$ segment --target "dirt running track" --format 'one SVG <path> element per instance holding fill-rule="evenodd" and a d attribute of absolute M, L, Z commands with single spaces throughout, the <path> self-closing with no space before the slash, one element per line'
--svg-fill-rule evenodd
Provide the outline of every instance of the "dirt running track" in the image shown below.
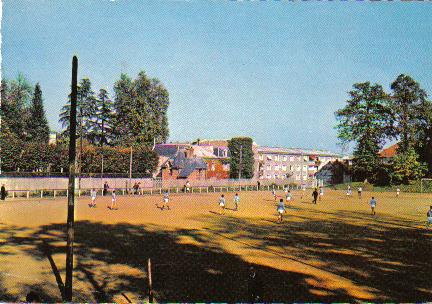
<path fill-rule="evenodd" d="M 262 283 L 263 301 L 280 302 L 338 302 L 369 301 L 421 302 L 432 301 L 432 230 L 425 230 L 426 213 L 432 202 L 432 195 L 403 194 L 397 199 L 394 193 L 373 194 L 378 198 L 377 215 L 372 217 L 367 201 L 372 193 L 365 193 L 362 201 L 356 197 L 347 199 L 343 192 L 327 191 L 323 200 L 316 205 L 311 204 L 310 193 L 302 200 L 297 192 L 282 224 L 277 224 L 275 202 L 269 192 L 242 192 L 239 211 L 229 210 L 222 216 L 218 214 L 218 193 L 187 195 L 183 194 L 171 195 L 171 210 L 160 210 L 154 205 L 162 200 L 162 196 L 118 197 L 119 210 L 108 210 L 105 205 L 110 202 L 110 197 L 97 197 L 97 208 L 88 208 L 89 198 L 81 197 L 76 205 L 74 280 L 74 301 L 85 302 L 93 301 L 126 303 L 148 300 L 147 259 L 151 258 L 153 266 L 153 286 L 156 300 L 162 302 L 210 302 L 243 302 L 249 300 L 247 283 L 250 265 L 254 266 Z M 11 201 L 0 202 L 0 301 L 22 301 L 30 290 L 36 290 L 44 301 L 61 301 L 61 293 L 65 272 L 65 237 L 66 199 L 53 200 Z M 233 193 L 226 193 L 228 208 L 233 208 Z"/>

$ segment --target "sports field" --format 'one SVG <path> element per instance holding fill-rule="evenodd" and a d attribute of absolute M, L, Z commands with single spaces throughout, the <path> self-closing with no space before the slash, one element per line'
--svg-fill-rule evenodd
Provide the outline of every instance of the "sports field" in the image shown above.
<path fill-rule="evenodd" d="M 90 197 L 81 197 L 76 204 L 74 292 L 74 301 L 87 302 L 91 301 L 127 303 L 148 300 L 147 259 L 151 257 L 153 285 L 155 300 L 160 302 L 185 301 L 241 302 L 248 301 L 249 268 L 254 265 L 262 292 L 261 301 L 284 302 L 375 301 L 417 302 L 432 301 L 432 230 L 425 229 L 426 213 L 432 202 L 432 195 L 410 194 L 402 193 L 398 199 L 394 193 L 363 193 L 363 198 L 358 200 L 356 192 L 349 200 L 342 191 L 326 191 L 323 200 L 316 205 L 312 204 L 310 190 L 302 200 L 299 192 L 294 192 L 294 200 L 287 209 L 283 223 L 277 224 L 276 204 L 270 192 L 240 192 L 241 201 L 239 211 L 232 210 L 234 193 L 225 193 L 228 208 L 225 215 L 219 215 L 218 199 L 221 193 L 199 194 L 172 194 L 170 198 L 171 210 L 161 210 L 154 205 L 162 202 L 162 196 L 118 197 L 119 210 L 108 210 L 106 205 L 111 202 L 111 197 L 97 197 L 97 208 L 89 208 Z M 37 290 L 44 301 L 61 301 L 61 287 L 64 278 L 66 199 L 52 200 L 10 201 L 0 202 L 0 301 L 22 301 L 30 290 Z M 376 215 L 372 217 L 368 201 L 373 194 L 377 199 Z"/>

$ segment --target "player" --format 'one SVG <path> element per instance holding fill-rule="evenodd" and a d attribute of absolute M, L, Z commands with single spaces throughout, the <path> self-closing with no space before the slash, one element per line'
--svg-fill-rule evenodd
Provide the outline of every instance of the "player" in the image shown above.
<path fill-rule="evenodd" d="M 362 191 L 363 191 L 362 187 L 358 187 L 358 198 L 361 199 L 362 197 Z"/>
<path fill-rule="evenodd" d="M 430 208 L 427 213 L 427 225 L 426 225 L 428 229 L 432 224 L 432 206 L 430 206 Z"/>
<path fill-rule="evenodd" d="M 289 203 L 292 199 L 292 195 L 289 189 L 288 192 L 286 194 L 286 199 L 288 205 Z"/>
<path fill-rule="evenodd" d="M 348 198 L 350 197 L 352 192 L 351 193 L 351 188 L 349 185 L 346 192 L 347 199 Z"/>
<path fill-rule="evenodd" d="M 118 208 L 116 200 L 118 199 L 116 199 L 116 195 L 115 188 L 112 192 L 112 201 L 110 209 L 113 210 L 118 210 Z"/>
<path fill-rule="evenodd" d="M 226 201 L 224 195 L 225 194 L 222 194 L 219 200 L 219 205 L 221 208 L 220 213 L 221 215 L 225 214 L 225 209 Z"/>
<path fill-rule="evenodd" d="M 164 210 L 166 206 L 168 210 L 170 210 L 169 201 L 169 192 L 167 191 L 165 191 L 163 197 L 163 202 L 161 210 Z"/>
<path fill-rule="evenodd" d="M 371 201 L 370 199 L 371 212 L 372 210 L 372 215 L 375 215 L 376 214 L 375 210 L 377 202 L 376 201 L 374 197 L 372 197 Z"/>
<path fill-rule="evenodd" d="M 283 198 L 281 198 L 278 204 L 277 210 L 278 214 L 278 221 L 280 224 L 283 220 L 283 213 L 285 213 L 285 210 Z"/>
<path fill-rule="evenodd" d="M 191 188 L 190 183 L 191 182 L 187 181 L 185 187 L 186 185 L 186 193 L 189 193 L 190 191 L 190 186 Z"/>
<path fill-rule="evenodd" d="M 397 188 L 396 193 L 396 197 L 399 197 L 400 195 L 400 188 Z"/>
<path fill-rule="evenodd" d="M 321 187 L 320 186 L 319 193 L 319 200 L 321 201 L 323 197 L 324 193 L 324 189 Z"/>
<path fill-rule="evenodd" d="M 272 190 L 272 195 L 273 195 L 275 202 L 277 198 L 276 192 L 274 188 L 274 186 Z"/>
<path fill-rule="evenodd" d="M 303 184 L 301 187 L 302 192 L 301 193 L 301 198 L 302 200 L 305 195 L 306 189 L 306 185 Z"/>
<path fill-rule="evenodd" d="M 96 207 L 96 203 L 95 202 L 97 194 L 96 190 L 93 188 L 90 193 L 91 199 L 92 203 L 91 201 L 90 207 Z"/>
<path fill-rule="evenodd" d="M 234 197 L 235 208 L 236 212 L 238 209 L 238 205 L 240 201 L 240 198 L 237 192 Z"/>
<path fill-rule="evenodd" d="M 316 204 L 317 204 L 318 192 L 317 188 L 315 188 L 312 194 L 313 198 L 313 203 Z"/>

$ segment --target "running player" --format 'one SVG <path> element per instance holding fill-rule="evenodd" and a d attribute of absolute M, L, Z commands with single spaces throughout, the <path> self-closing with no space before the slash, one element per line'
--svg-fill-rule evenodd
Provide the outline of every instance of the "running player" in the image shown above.
<path fill-rule="evenodd" d="M 361 199 L 362 197 L 362 191 L 363 191 L 362 187 L 358 187 L 358 198 Z"/>
<path fill-rule="evenodd" d="M 117 201 L 116 203 L 117 198 L 116 197 L 116 193 L 114 189 L 112 192 L 112 201 L 110 209 L 113 210 L 118 210 Z"/>
<path fill-rule="evenodd" d="M 319 193 L 319 200 L 321 201 L 323 197 L 324 193 L 324 189 L 321 187 L 320 186 Z"/>
<path fill-rule="evenodd" d="M 93 188 L 90 193 L 91 198 L 91 202 L 89 206 L 92 207 L 96 207 L 96 203 L 95 202 L 97 194 L 96 190 Z"/>
<path fill-rule="evenodd" d="M 302 190 L 301 194 L 301 198 L 302 200 L 305 195 L 306 189 L 306 185 L 302 184 L 301 189 Z"/>
<path fill-rule="evenodd" d="M 288 192 L 286 194 L 286 199 L 288 205 L 289 203 L 292 199 L 292 195 L 289 189 Z"/>
<path fill-rule="evenodd" d="M 166 206 L 168 210 L 170 210 L 169 201 L 169 192 L 167 191 L 165 191 L 163 197 L 163 202 L 161 210 L 164 210 Z"/>
<path fill-rule="evenodd" d="M 400 193 L 400 188 L 397 188 L 396 193 L 396 197 L 399 197 Z"/>
<path fill-rule="evenodd" d="M 273 195 L 275 202 L 277 198 L 276 192 L 274 188 L 274 186 L 272 190 L 272 195 Z"/>
<path fill-rule="evenodd" d="M 285 213 L 285 210 L 283 198 L 281 198 L 278 204 L 277 210 L 278 214 L 278 221 L 280 224 L 283 220 L 283 213 Z"/>
<path fill-rule="evenodd" d="M 318 195 L 318 191 L 317 188 L 315 188 L 312 194 L 313 198 L 313 203 L 316 204 L 317 204 Z"/>
<path fill-rule="evenodd" d="M 377 202 L 376 201 L 374 197 L 372 197 L 371 201 L 370 199 L 371 212 L 372 210 L 372 215 L 375 215 L 376 214 L 375 210 Z"/>
<path fill-rule="evenodd" d="M 226 201 L 224 195 L 225 194 L 222 194 L 219 200 L 219 205 L 221 208 L 220 213 L 221 215 L 225 214 L 225 209 Z"/>
<path fill-rule="evenodd" d="M 426 225 L 428 229 L 432 224 L 432 206 L 430 206 L 430 208 L 427 213 L 427 225 Z"/>
<path fill-rule="evenodd" d="M 234 197 L 235 208 L 236 212 L 238 209 L 238 205 L 240 201 L 240 198 L 237 192 Z"/>

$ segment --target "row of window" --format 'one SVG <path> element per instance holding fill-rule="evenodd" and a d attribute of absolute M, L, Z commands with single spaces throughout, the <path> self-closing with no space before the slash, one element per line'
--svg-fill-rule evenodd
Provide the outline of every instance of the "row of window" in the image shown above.
<path fill-rule="evenodd" d="M 302 157 L 303 157 L 303 161 L 306 162 L 310 160 L 309 157 L 310 156 L 302 156 L 284 155 L 280 155 L 264 154 L 260 154 L 259 156 L 259 160 L 261 160 L 261 161 L 265 159 L 267 160 L 282 161 L 287 161 L 289 160 L 290 162 L 297 161 L 302 161 Z M 333 159 L 330 157 L 318 157 L 317 159 L 323 161 L 323 162 Z"/>
<path fill-rule="evenodd" d="M 300 165 L 294 166 L 288 166 L 284 165 L 278 166 L 280 165 L 275 165 L 274 167 L 274 171 L 279 171 L 279 170 L 283 171 L 287 171 L 288 168 L 289 170 L 290 171 L 301 171 L 301 167 Z M 272 169 L 271 165 L 267 165 L 266 169 L 267 171 L 271 171 Z M 308 166 L 307 165 L 303 165 L 303 170 L 306 171 L 308 170 Z"/>
<path fill-rule="evenodd" d="M 279 175 L 277 174 L 273 175 L 269 174 L 265 177 L 268 179 L 273 179 L 271 178 L 278 179 L 285 179 L 287 178 L 286 175 Z M 297 180 L 302 180 L 301 175 L 296 175 L 295 178 Z M 307 175 L 303 175 L 303 180 L 307 180 L 308 178 L 308 176 Z"/>

